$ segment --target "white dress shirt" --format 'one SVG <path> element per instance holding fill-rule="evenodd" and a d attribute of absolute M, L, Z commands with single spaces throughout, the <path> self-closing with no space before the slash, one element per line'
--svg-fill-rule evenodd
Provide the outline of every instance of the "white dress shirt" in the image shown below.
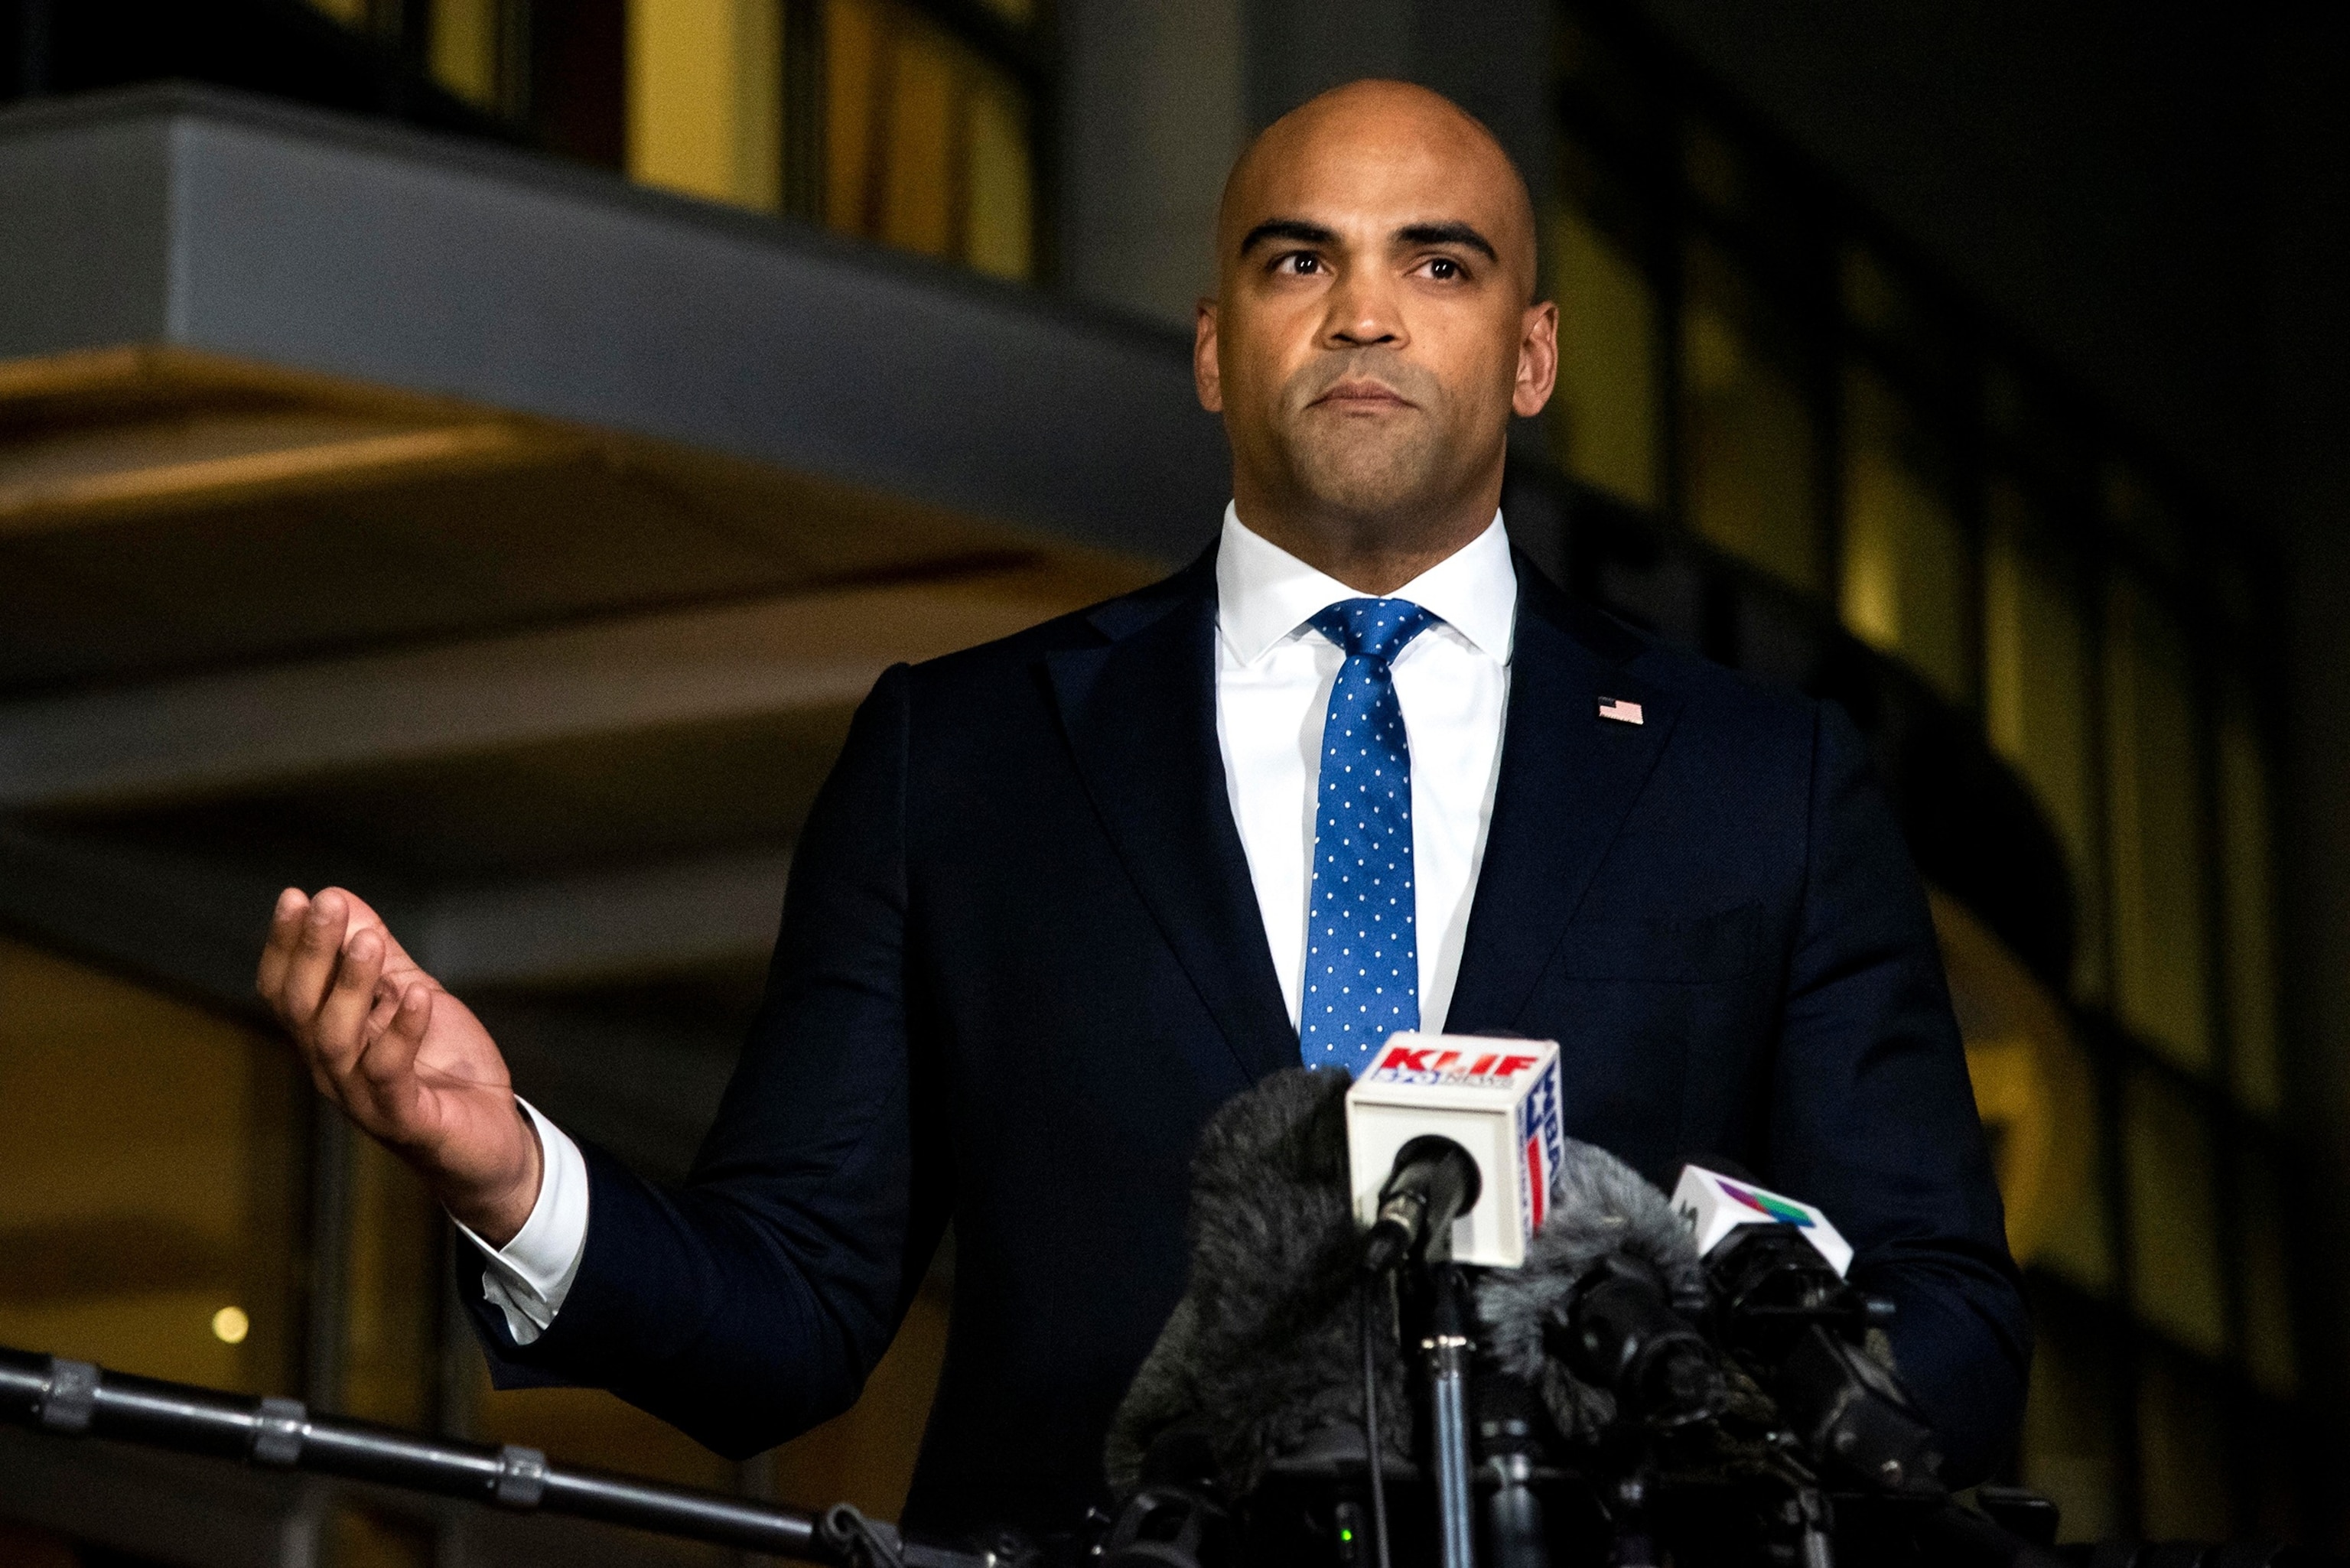
<path fill-rule="evenodd" d="M 1217 727 L 1227 784 L 1290 1022 L 1299 1023 L 1324 722 L 1345 653 L 1307 622 L 1330 605 L 1365 596 L 1252 533 L 1228 506 L 1218 555 Z M 1390 664 L 1410 760 L 1419 999 L 1423 1029 L 1440 1030 L 1454 989 L 1475 881 L 1492 814 L 1506 701 L 1517 587 L 1504 527 L 1499 514 L 1477 539 L 1388 597 L 1415 602 L 1440 618 L 1408 643 Z"/>
<path fill-rule="evenodd" d="M 1323 608 L 1363 595 L 1252 533 L 1228 505 L 1216 565 L 1218 599 L 1217 728 L 1227 787 L 1292 1026 L 1300 1017 L 1324 718 L 1345 655 L 1307 622 Z M 1498 778 L 1518 588 L 1505 530 L 1500 514 L 1476 539 L 1388 597 L 1414 602 L 1439 618 L 1398 654 L 1390 668 L 1410 752 L 1419 1012 L 1423 1029 L 1441 1029 L 1454 989 Z M 517 1345 L 532 1344 L 560 1308 L 583 1258 L 589 1220 L 586 1163 L 576 1143 L 525 1102 L 544 1149 L 542 1191 L 523 1230 L 502 1250 L 459 1226 L 484 1253 L 484 1296 L 498 1306 Z"/>

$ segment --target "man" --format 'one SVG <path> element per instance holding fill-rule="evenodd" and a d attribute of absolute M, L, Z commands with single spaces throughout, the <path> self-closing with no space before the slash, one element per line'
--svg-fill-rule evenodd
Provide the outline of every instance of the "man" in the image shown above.
<path fill-rule="evenodd" d="M 1351 1069 L 1393 1028 L 1513 1033 L 1561 1042 L 1566 1129 L 1665 1178 L 1685 1152 L 1716 1151 L 1826 1207 L 1861 1251 L 1856 1276 L 1899 1304 L 1894 1344 L 1962 1480 L 1983 1472 L 2014 1424 L 2029 1337 L 1922 895 L 1845 720 L 1798 695 L 1749 684 L 1567 602 L 1510 549 L 1498 507 L 1509 419 L 1541 410 L 1555 373 L 1555 307 L 1536 300 L 1533 215 L 1524 186 L 1483 128 L 1433 93 L 1375 81 L 1326 93 L 1269 129 L 1233 170 L 1219 219 L 1220 296 L 1199 307 L 1197 385 L 1231 435 L 1234 495 L 1216 548 L 1166 583 L 976 650 L 885 674 L 865 704 L 800 840 L 765 1002 L 691 1182 L 658 1189 L 517 1105 L 494 1044 L 348 893 L 282 897 L 259 978 L 329 1097 L 416 1167 L 483 1250 L 478 1324 L 500 1378 L 601 1384 L 728 1454 L 756 1452 L 848 1406 L 888 1343 L 950 1219 L 959 1243 L 951 1344 L 906 1517 L 916 1529 L 1067 1524 L 1096 1499 L 1107 1418 L 1183 1285 L 1187 1161 L 1204 1117 L 1259 1076 L 1298 1061 Z"/>

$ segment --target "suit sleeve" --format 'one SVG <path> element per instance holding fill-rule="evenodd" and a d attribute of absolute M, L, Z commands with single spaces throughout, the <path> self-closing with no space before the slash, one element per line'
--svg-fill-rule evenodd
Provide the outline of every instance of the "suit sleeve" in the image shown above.
<path fill-rule="evenodd" d="M 1943 1440 L 1947 1479 L 1959 1486 L 1982 1480 L 2007 1450 L 2020 1420 L 2032 1336 L 1923 889 L 1887 805 L 1869 778 L 1860 737 L 1839 708 L 1823 704 L 1816 712 L 1804 893 L 1792 955 L 1773 1096 L 1768 1174 L 1773 1181 L 1823 1206 L 1856 1249 L 1852 1278 L 1898 1305 L 1891 1337 L 1902 1376 Z"/>
<path fill-rule="evenodd" d="M 946 1204 L 939 1140 L 930 1130 L 909 1022 L 905 826 L 910 676 L 901 666 L 886 673 L 857 714 L 840 758 L 816 801 L 797 847 L 763 1006 L 689 1181 L 674 1190 L 640 1179 L 601 1151 L 588 1147 L 589 1221 L 580 1268 L 559 1314 L 531 1346 L 518 1347 L 476 1291 L 466 1293 L 499 1386 L 567 1383 L 604 1386 L 729 1457 L 760 1452 L 849 1407 L 894 1334 L 941 1235 Z"/>

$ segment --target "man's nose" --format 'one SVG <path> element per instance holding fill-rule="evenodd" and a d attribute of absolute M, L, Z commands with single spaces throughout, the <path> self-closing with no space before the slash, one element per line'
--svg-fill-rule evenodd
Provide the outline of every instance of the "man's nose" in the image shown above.
<path fill-rule="evenodd" d="M 1325 343 L 1333 348 L 1403 347 L 1409 337 L 1396 294 L 1385 277 L 1353 270 L 1344 276 L 1329 296 Z"/>

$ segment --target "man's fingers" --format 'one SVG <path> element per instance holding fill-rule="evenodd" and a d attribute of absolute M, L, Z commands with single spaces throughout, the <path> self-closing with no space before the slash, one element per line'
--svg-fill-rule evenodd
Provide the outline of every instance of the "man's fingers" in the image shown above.
<path fill-rule="evenodd" d="M 337 890 L 329 888 L 310 900 L 295 942 L 293 955 L 276 998 L 279 1014 L 299 1037 L 305 1035 L 324 998 L 338 962 L 348 919 L 348 907 Z"/>
<path fill-rule="evenodd" d="M 350 930 L 373 928 L 382 938 L 385 944 L 384 969 L 389 974 L 418 968 L 414 961 L 392 934 L 387 923 L 363 898 L 345 888 L 336 888 L 329 890 L 345 902 Z"/>
<path fill-rule="evenodd" d="M 265 999 L 275 1005 L 291 961 L 309 904 L 308 897 L 298 888 L 289 887 L 281 892 L 275 907 L 268 934 L 257 968 L 256 989 Z"/>
<path fill-rule="evenodd" d="M 360 1054 L 365 1039 L 363 1029 L 373 1008 L 385 956 L 385 944 L 378 930 L 363 929 L 351 934 L 343 945 L 341 958 L 309 1032 L 312 1050 L 332 1074 L 347 1073 Z"/>
<path fill-rule="evenodd" d="M 419 982 L 401 988 L 384 1027 L 373 1033 L 357 1060 L 356 1071 L 388 1134 L 401 1140 L 413 1136 L 414 1102 L 418 1090 L 414 1064 L 430 1026 L 433 999 L 432 986 Z"/>

